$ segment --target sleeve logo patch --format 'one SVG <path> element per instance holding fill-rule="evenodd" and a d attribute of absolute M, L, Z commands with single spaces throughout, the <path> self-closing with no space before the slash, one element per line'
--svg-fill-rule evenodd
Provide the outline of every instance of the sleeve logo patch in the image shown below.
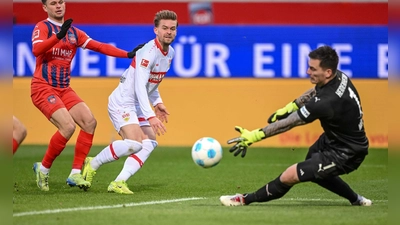
<path fill-rule="evenodd" d="M 311 114 L 309 112 L 305 107 L 304 105 L 301 109 L 300 107 L 300 111 L 302 115 L 306 118 Z"/>
<path fill-rule="evenodd" d="M 40 31 L 39 29 L 38 29 L 34 31 L 32 36 L 32 40 L 33 40 L 39 37 Z"/>
<path fill-rule="evenodd" d="M 145 59 L 142 59 L 140 65 L 145 68 L 147 68 L 149 64 L 149 61 Z"/>

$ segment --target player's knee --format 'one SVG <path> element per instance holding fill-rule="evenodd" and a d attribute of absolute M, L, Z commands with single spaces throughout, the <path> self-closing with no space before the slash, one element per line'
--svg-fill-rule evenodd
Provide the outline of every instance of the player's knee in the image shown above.
<path fill-rule="evenodd" d="M 288 168 L 281 174 L 280 178 L 281 182 L 287 185 L 292 186 L 300 182 L 297 172 L 297 164 L 294 164 Z"/>
<path fill-rule="evenodd" d="M 142 126 L 143 135 L 141 136 L 143 136 L 142 140 L 148 139 L 155 140 L 156 140 L 156 135 L 151 127 L 144 126 L 143 128 Z"/>
<path fill-rule="evenodd" d="M 97 121 L 94 117 L 90 117 L 92 118 L 85 120 L 87 121 L 83 121 L 82 128 L 85 132 L 90 133 L 94 133 L 95 130 L 97 126 Z"/>
<path fill-rule="evenodd" d="M 27 128 L 26 130 L 25 126 L 23 126 L 21 132 L 21 142 L 26 138 L 27 134 Z"/>
<path fill-rule="evenodd" d="M 147 134 L 147 139 L 156 140 L 156 134 L 154 133 L 149 133 L 151 134 Z"/>
<path fill-rule="evenodd" d="M 140 142 L 128 139 L 124 139 L 124 141 L 129 147 L 129 153 L 133 154 L 138 152 L 143 148 L 142 143 L 140 143 Z"/>
<path fill-rule="evenodd" d="M 92 130 L 93 128 L 93 132 L 97 126 L 97 121 L 93 116 L 92 118 L 89 122 L 89 126 Z"/>
<path fill-rule="evenodd" d="M 72 136 L 76 129 L 76 124 L 72 122 L 67 122 L 69 123 L 64 124 L 60 127 L 59 128 L 60 133 L 66 138 L 68 139 Z"/>
<path fill-rule="evenodd" d="M 302 162 L 298 163 L 296 168 L 297 176 L 299 180 L 299 182 L 304 182 L 313 181 L 316 179 L 315 172 L 316 171 L 315 162 L 311 159 L 309 159 Z"/>
<path fill-rule="evenodd" d="M 25 126 L 21 124 L 19 125 L 21 126 L 19 126 L 15 129 L 18 134 L 20 140 L 21 139 L 23 140 L 27 135 L 27 130 Z"/>

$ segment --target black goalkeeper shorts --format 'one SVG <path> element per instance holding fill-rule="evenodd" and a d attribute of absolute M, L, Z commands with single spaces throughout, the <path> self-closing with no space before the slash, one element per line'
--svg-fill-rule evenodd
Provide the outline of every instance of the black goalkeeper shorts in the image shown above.
<path fill-rule="evenodd" d="M 343 146 L 334 145 L 328 141 L 325 135 L 321 135 L 321 136 L 310 148 L 305 161 L 298 163 L 297 168 L 297 172 L 300 182 L 313 181 L 319 179 L 323 179 L 349 173 L 357 169 L 361 164 L 365 158 L 365 154 L 356 154 L 352 151 L 348 151 L 352 154 L 347 154 L 342 151 L 338 151 L 338 149 L 343 150 Z"/>

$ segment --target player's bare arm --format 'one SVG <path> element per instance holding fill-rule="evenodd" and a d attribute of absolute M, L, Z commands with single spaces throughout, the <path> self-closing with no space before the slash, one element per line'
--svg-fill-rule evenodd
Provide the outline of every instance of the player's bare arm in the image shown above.
<path fill-rule="evenodd" d="M 279 120 L 282 120 L 286 118 L 293 112 L 304 106 L 308 101 L 316 95 L 316 93 L 315 88 L 311 88 L 304 93 L 299 97 L 292 102 L 290 102 L 285 106 L 283 108 L 279 109 L 272 114 L 270 116 L 267 121 L 271 124 Z"/>
<path fill-rule="evenodd" d="M 296 103 L 299 108 L 300 108 L 305 105 L 308 101 L 316 95 L 316 92 L 314 87 L 308 90 L 303 94 L 295 100 Z"/>
<path fill-rule="evenodd" d="M 267 126 L 263 128 L 263 130 L 266 136 L 265 137 L 267 138 L 278 134 L 283 133 L 293 128 L 294 127 L 306 124 L 306 122 L 302 120 L 298 114 L 299 113 L 291 113 L 286 119 L 280 120 Z"/>

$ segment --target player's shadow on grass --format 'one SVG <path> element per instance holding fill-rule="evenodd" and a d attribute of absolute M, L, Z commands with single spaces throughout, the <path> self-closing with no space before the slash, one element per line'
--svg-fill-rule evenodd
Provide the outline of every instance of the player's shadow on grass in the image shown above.
<path fill-rule="evenodd" d="M 150 184 L 136 184 L 130 185 L 130 189 L 134 192 L 140 192 L 152 190 L 156 190 L 166 186 L 166 184 L 164 183 L 152 183 Z"/>
<path fill-rule="evenodd" d="M 162 183 L 142 184 L 138 184 L 132 183 L 134 184 L 128 184 L 129 188 L 132 192 L 137 193 L 148 191 L 156 191 L 166 186 L 166 184 Z M 87 190 L 88 193 L 99 194 L 109 193 L 108 192 L 107 190 L 108 184 L 105 183 L 103 184 L 99 182 L 92 185 L 92 187 Z M 74 187 L 71 189 L 76 189 L 76 191 L 86 192 L 82 189 L 80 191 L 79 188 L 75 187 Z M 71 192 L 75 191 L 73 190 L 69 191 Z"/>

